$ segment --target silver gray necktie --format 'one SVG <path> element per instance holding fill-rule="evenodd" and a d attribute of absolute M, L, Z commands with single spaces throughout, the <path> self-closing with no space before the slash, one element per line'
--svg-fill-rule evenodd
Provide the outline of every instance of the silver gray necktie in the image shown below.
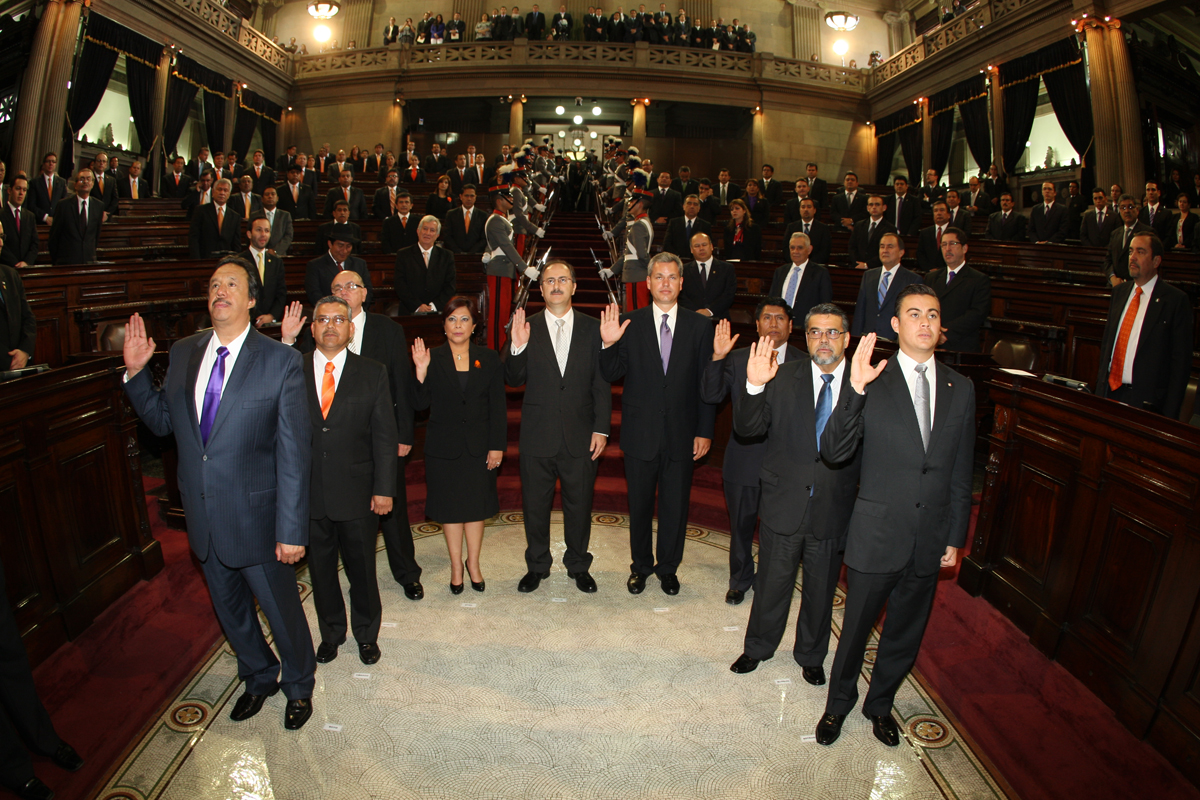
<path fill-rule="evenodd" d="M 924 447 L 927 452 L 931 434 L 930 386 L 925 374 L 927 369 L 926 364 L 919 364 L 914 367 L 917 373 L 915 408 Z"/>
<path fill-rule="evenodd" d="M 560 368 L 560 375 L 565 375 L 565 370 L 567 359 L 568 342 L 567 338 L 564 334 L 565 323 L 565 319 L 556 319 L 555 322 L 558 329 L 556 333 L 555 346 L 555 352 L 557 361 Z"/>

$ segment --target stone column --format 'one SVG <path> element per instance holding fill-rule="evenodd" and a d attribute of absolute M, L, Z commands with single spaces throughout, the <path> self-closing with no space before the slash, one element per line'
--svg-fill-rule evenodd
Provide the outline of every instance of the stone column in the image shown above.
<path fill-rule="evenodd" d="M 631 144 L 638 147 L 640 150 L 644 148 L 646 136 L 646 107 L 644 103 L 639 100 L 633 106 L 633 116 Z"/>
<path fill-rule="evenodd" d="M 883 20 L 888 26 L 888 35 L 890 52 L 888 56 L 893 55 L 911 44 L 914 40 L 912 15 L 908 12 L 896 12 L 888 11 L 883 16 Z"/>
<path fill-rule="evenodd" d="M 752 122 L 752 162 L 749 175 L 757 177 L 760 173 L 761 165 L 768 162 L 765 145 L 766 111 L 761 109 L 754 116 Z"/>
<path fill-rule="evenodd" d="M 41 98 L 40 127 L 35 153 L 42 153 L 51 151 L 58 152 L 63 143 L 63 128 L 66 117 L 69 92 L 67 84 L 71 80 L 74 64 L 74 55 L 78 37 L 82 2 L 68 2 L 62 5 L 59 15 L 59 23 L 56 29 L 54 51 L 44 93 Z M 73 153 L 59 153 L 59 164 L 73 159 Z"/>
<path fill-rule="evenodd" d="M 1121 184 L 1127 191 L 1140 193 L 1145 180 L 1145 170 L 1141 149 L 1142 139 L 1138 100 L 1135 81 L 1119 20 L 1113 20 L 1106 35 L 1108 40 L 1108 51 L 1111 58 L 1116 115 L 1115 130 L 1119 138 L 1121 154 Z"/>
<path fill-rule="evenodd" d="M 42 117 L 41 104 L 47 92 L 46 83 L 63 4 L 63 0 L 49 0 L 45 6 L 35 34 L 35 39 L 23 77 L 19 96 L 18 111 L 8 172 L 14 174 L 20 169 L 33 176 L 40 171 L 40 157 L 44 151 L 35 151 L 35 141 L 38 137 L 37 130 Z"/>
<path fill-rule="evenodd" d="M 520 146 L 524 140 L 523 125 L 523 105 L 520 101 L 519 96 L 514 95 L 510 106 L 510 119 L 509 142 L 514 149 Z"/>
<path fill-rule="evenodd" d="M 154 97 L 152 102 L 153 142 L 150 147 L 149 161 L 146 168 L 146 177 L 153 189 L 158 190 L 165 168 L 162 138 L 164 130 L 164 118 L 166 97 L 171 67 L 172 52 L 170 48 L 164 48 L 159 62 Z"/>
<path fill-rule="evenodd" d="M 391 108 L 388 148 L 395 152 L 403 151 L 402 140 L 404 116 L 404 105 L 403 101 L 394 101 Z"/>
<path fill-rule="evenodd" d="M 992 69 L 988 75 L 992 116 L 992 132 L 993 140 L 992 161 L 1003 175 L 1004 171 L 1002 159 L 1005 135 L 1003 117 L 1002 91 L 1000 87 L 998 70 Z M 985 174 L 990 165 L 984 165 Z M 1014 192 L 1016 187 L 1011 187 Z"/>
<path fill-rule="evenodd" d="M 808 61 L 815 55 L 821 61 L 821 31 L 823 24 L 823 16 L 821 8 L 808 0 L 787 0 L 792 6 L 793 59 Z"/>
<path fill-rule="evenodd" d="M 1103 175 L 1116 176 L 1122 174 L 1120 135 L 1117 125 L 1116 101 L 1113 82 L 1112 62 L 1107 45 L 1108 28 L 1097 24 L 1086 26 L 1084 30 L 1088 59 L 1094 134 L 1095 138 L 1092 157 L 1088 162 L 1097 169 L 1095 174 L 1099 185 L 1104 185 Z"/>
<path fill-rule="evenodd" d="M 929 102 L 926 97 L 920 102 L 922 134 L 922 173 L 932 168 L 932 118 L 929 111 Z M 916 181 L 919 186 L 924 186 L 924 174 L 919 175 L 910 175 L 910 181 Z"/>

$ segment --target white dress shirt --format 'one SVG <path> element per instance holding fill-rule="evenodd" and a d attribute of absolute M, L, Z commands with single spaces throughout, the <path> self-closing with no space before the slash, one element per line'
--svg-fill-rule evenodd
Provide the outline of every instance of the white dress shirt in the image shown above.
<path fill-rule="evenodd" d="M 831 409 L 836 408 L 840 395 L 840 391 L 847 362 L 844 356 L 833 371 L 833 379 L 830 383 L 831 403 Z M 812 361 L 811 366 L 813 388 L 814 410 L 824 383 L 821 377 L 823 373 L 819 365 Z"/>
<path fill-rule="evenodd" d="M 554 349 L 559 329 L 555 321 L 561 318 L 554 316 L 549 308 L 546 308 L 543 317 L 550 336 L 551 348 Z M 566 341 L 568 354 L 569 350 L 573 328 L 574 313 L 573 308 L 569 308 L 563 317 L 564 323 L 562 330 Z M 520 355 L 528 346 L 528 342 L 519 348 L 509 347 L 513 356 Z"/>
<path fill-rule="evenodd" d="M 669 311 L 664 312 L 658 306 L 652 303 L 655 338 L 659 346 L 661 356 L 661 348 L 662 344 L 661 333 L 662 318 L 664 313 L 667 315 L 667 322 L 672 338 L 672 343 L 674 343 L 675 334 L 678 311 L 678 304 L 673 305 Z"/>
<path fill-rule="evenodd" d="M 798 291 L 803 279 L 803 273 L 807 265 L 808 261 L 798 264 L 793 262 L 792 268 L 784 280 L 783 285 L 783 290 L 786 295 L 794 274 L 796 277 L 795 290 L 792 297 L 784 297 L 790 308 L 794 303 L 795 295 Z"/>
<path fill-rule="evenodd" d="M 194 389 L 195 408 L 198 422 L 203 409 L 205 392 L 213 369 L 218 359 L 217 350 L 222 344 L 215 332 L 210 338 L 200 365 Z M 232 376 L 234 366 L 251 328 L 249 323 L 246 328 L 226 346 L 229 354 L 225 357 L 225 376 L 221 388 L 222 395 Z"/>
<path fill-rule="evenodd" d="M 936 374 L 936 359 L 931 354 L 925 362 L 919 362 L 910 357 L 901 350 L 897 350 L 896 355 L 897 362 L 908 385 L 915 412 L 917 377 L 919 376 L 914 367 L 919 363 L 924 363 L 928 367 L 925 376 L 929 385 L 930 421 L 931 434 L 935 423 L 936 405 L 936 400 L 938 385 Z"/>
<path fill-rule="evenodd" d="M 353 317 L 351 321 L 354 327 L 354 332 L 351 341 L 348 346 L 348 349 L 355 354 L 361 355 L 362 351 L 363 340 L 367 318 L 367 312 L 364 306 L 358 314 Z"/>
<path fill-rule="evenodd" d="M 322 399 L 322 390 L 326 365 L 328 363 L 334 363 L 333 377 L 335 393 L 340 384 L 340 380 L 344 371 L 344 365 L 346 360 L 347 348 L 343 348 L 331 359 L 327 359 L 319 349 L 313 350 L 313 362 L 316 396 L 319 404 Z"/>
<path fill-rule="evenodd" d="M 1151 300 L 1152 294 L 1157 282 L 1157 275 L 1143 286 L 1138 308 L 1128 340 L 1121 380 L 1123 384 L 1132 384 L 1134 363 L 1144 319 Z M 1130 293 L 1118 319 L 1118 327 L 1122 323 L 1136 293 L 1136 287 Z M 1113 357 L 1116 353 L 1116 343 L 1114 342 Z M 1109 368 L 1111 369 L 1112 360 L 1110 357 Z"/>

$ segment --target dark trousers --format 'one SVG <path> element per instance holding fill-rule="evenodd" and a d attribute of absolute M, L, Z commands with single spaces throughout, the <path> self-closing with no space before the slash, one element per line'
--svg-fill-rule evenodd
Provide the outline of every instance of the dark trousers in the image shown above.
<path fill-rule="evenodd" d="M 379 517 L 372 514 L 355 520 L 337 521 L 325 518 L 311 520 L 308 559 L 320 634 L 323 643 L 339 645 L 345 642 L 347 630 L 346 612 L 338 574 L 338 559 L 339 553 L 350 585 L 351 625 L 356 641 L 360 643 L 375 643 L 378 639 L 382 610 L 376 571 L 376 535 Z"/>
<path fill-rule="evenodd" d="M 744 486 L 725 481 L 723 485 L 730 521 L 731 538 L 729 559 L 730 569 L 729 589 L 745 592 L 754 586 L 755 565 L 752 552 L 753 538 L 761 493 L 760 485 Z"/>
<path fill-rule="evenodd" d="M 11 789 L 19 788 L 36 776 L 28 750 L 48 756 L 53 754 L 62 742 L 56 733 L 48 713 L 37 695 L 27 654 L 7 596 L 3 565 L 0 563 L 0 784 Z"/>
<path fill-rule="evenodd" d="M 277 561 L 241 568 L 226 567 L 210 549 L 210 556 L 202 565 L 218 619 L 231 646 L 237 654 L 239 678 L 245 683 L 245 690 L 254 695 L 271 694 L 278 685 L 289 700 L 311 698 L 315 682 L 315 654 L 310 631 L 301 603 L 294 566 Z M 276 657 L 263 633 L 255 606 L 255 599 L 267 619 L 280 657 Z"/>
<path fill-rule="evenodd" d="M 838 539 L 817 539 L 813 536 L 811 515 L 807 512 L 800 528 L 792 534 L 781 534 L 761 523 L 759 531 L 759 561 L 754 594 L 743 651 L 752 658 L 763 660 L 773 656 L 786 629 L 798 569 L 803 559 L 803 581 L 793 657 L 801 667 L 818 667 L 823 665 L 828 649 L 831 634 L 832 606 L 842 563 L 841 551 L 844 546 Z"/>
<path fill-rule="evenodd" d="M 864 573 L 848 568 L 847 593 L 842 633 L 834 659 L 826 708 L 826 713 L 847 714 L 853 709 L 858 696 L 857 681 L 863 662 L 866 643 L 876 620 L 886 603 L 887 615 L 880 637 L 869 689 L 863 707 L 865 713 L 877 716 L 890 714 L 896 692 L 914 664 L 930 613 L 937 585 L 937 574 L 917 576 L 911 560 L 905 569 L 895 573 Z"/>
<path fill-rule="evenodd" d="M 555 457 L 537 457 L 521 454 L 519 463 L 522 489 L 522 502 L 527 546 L 525 557 L 529 571 L 549 572 L 553 561 L 550 551 L 550 522 L 556 479 L 561 481 L 562 504 L 566 550 L 562 560 L 568 572 L 573 574 L 590 570 L 592 556 L 589 552 L 592 503 L 597 464 L 589 453 L 580 457 L 571 457 L 564 442 Z"/>
<path fill-rule="evenodd" d="M 379 518 L 390 571 L 395 581 L 402 585 L 419 582 L 422 571 L 415 558 L 415 548 L 408 517 L 405 474 L 406 458 L 398 458 L 397 469 L 397 485 L 392 513 Z"/>
<path fill-rule="evenodd" d="M 624 460 L 630 516 L 631 571 L 642 574 L 675 575 L 682 558 L 686 536 L 686 526 L 694 462 L 690 458 L 675 461 L 661 451 L 656 459 L 642 460 L 625 455 Z M 658 539 L 655 549 L 651 522 L 655 514 L 656 489 L 657 493 Z"/>

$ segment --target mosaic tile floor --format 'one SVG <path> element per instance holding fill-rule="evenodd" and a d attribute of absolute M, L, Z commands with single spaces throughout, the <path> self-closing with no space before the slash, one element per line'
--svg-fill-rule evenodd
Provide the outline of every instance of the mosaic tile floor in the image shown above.
<path fill-rule="evenodd" d="M 653 578 L 641 596 L 629 596 L 627 517 L 596 513 L 592 542 L 598 594 L 581 594 L 561 566 L 561 538 L 556 539 L 554 573 L 534 594 L 518 594 L 515 584 L 524 573 L 522 515 L 508 511 L 487 526 L 482 561 L 488 591 L 450 595 L 448 557 L 437 525 L 413 526 L 427 597 L 412 603 L 391 580 L 381 580 L 384 608 L 380 663 L 362 666 L 351 643 L 334 662 L 318 666 L 314 716 L 299 733 L 282 729 L 283 695 L 272 697 L 253 720 L 234 724 L 227 715 L 240 691 L 234 658 L 227 648 L 213 655 L 98 795 L 105 800 L 198 800 L 416 798 L 691 800 L 706 798 L 873 798 L 1002 798 L 1004 794 L 934 703 L 911 677 L 897 698 L 896 715 L 907 738 L 894 750 L 875 741 L 865 717 L 850 715 L 840 740 L 830 749 L 815 744 L 811 734 L 825 703 L 825 691 L 805 684 L 790 656 L 790 631 L 779 654 L 748 675 L 734 675 L 727 667 L 740 654 L 750 603 L 730 607 L 723 600 L 727 577 L 728 534 L 690 528 L 678 597 L 664 595 Z M 306 610 L 316 631 L 305 573 L 300 575 Z M 840 592 L 834 617 L 835 635 L 841 623 Z M 389 574 L 380 552 L 380 576 Z"/>

